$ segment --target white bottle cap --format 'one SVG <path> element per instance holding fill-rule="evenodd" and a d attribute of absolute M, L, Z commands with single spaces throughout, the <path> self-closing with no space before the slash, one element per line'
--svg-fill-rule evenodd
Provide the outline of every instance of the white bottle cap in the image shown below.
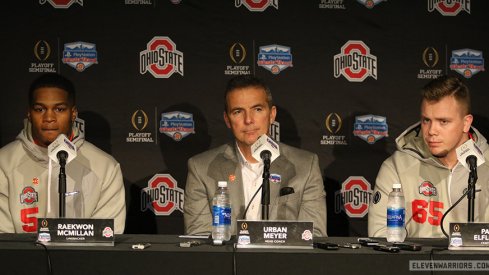
<path fill-rule="evenodd" d="M 401 189 L 401 184 L 399 183 L 394 183 L 393 185 L 393 189 Z"/>
<path fill-rule="evenodd" d="M 227 181 L 218 181 L 218 187 L 227 187 Z"/>

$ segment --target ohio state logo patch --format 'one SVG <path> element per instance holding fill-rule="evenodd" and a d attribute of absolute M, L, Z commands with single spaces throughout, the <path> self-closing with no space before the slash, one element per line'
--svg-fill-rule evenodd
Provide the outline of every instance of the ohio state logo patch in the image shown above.
<path fill-rule="evenodd" d="M 465 11 L 470 14 L 470 0 L 428 0 L 428 11 L 432 13 L 435 9 L 439 12 L 444 16 L 454 16 L 458 15 L 461 11 Z"/>
<path fill-rule="evenodd" d="M 38 194 L 34 188 L 29 186 L 23 189 L 21 194 L 20 195 L 20 203 L 22 204 L 31 205 L 36 202 L 38 201 Z"/>
<path fill-rule="evenodd" d="M 419 187 L 419 194 L 424 194 L 422 195 L 430 197 L 433 196 L 437 196 L 437 190 L 432 183 L 428 181 L 425 181 L 421 183 Z"/>
<path fill-rule="evenodd" d="M 239 8 L 242 4 L 243 5 L 248 9 L 251 11 L 256 12 L 262 12 L 270 6 L 274 7 L 274 8 L 278 9 L 278 0 L 235 0 L 235 7 Z"/>
<path fill-rule="evenodd" d="M 372 196 L 372 192 L 370 183 L 363 177 L 359 176 L 351 176 L 342 183 L 342 189 L 335 192 L 335 212 L 340 213 L 342 209 L 349 217 L 356 218 L 360 218 L 365 216 L 368 212 L 369 204 Z"/>
<path fill-rule="evenodd" d="M 72 4 L 77 3 L 82 6 L 83 6 L 83 0 L 41 0 L 38 2 L 42 5 L 46 3 L 47 2 L 51 4 L 54 8 L 60 8 L 64 9 L 69 8 Z"/>
<path fill-rule="evenodd" d="M 140 74 L 144 74 L 148 72 L 156 78 L 168 78 L 175 73 L 177 73 L 183 76 L 184 74 L 184 64 L 183 53 L 177 50 L 174 42 L 168 36 L 155 36 L 152 40 L 147 43 L 147 49 L 140 52 Z"/>
<path fill-rule="evenodd" d="M 361 82 L 370 76 L 377 80 L 377 57 L 371 54 L 368 46 L 362 41 L 350 40 L 341 47 L 341 52 L 334 56 L 334 78 L 339 78 L 342 74 L 349 82 Z"/>
<path fill-rule="evenodd" d="M 177 182 L 170 174 L 155 174 L 148 182 L 148 187 L 141 190 L 141 211 L 151 210 L 155 215 L 162 216 L 167 216 L 171 214 L 176 210 L 177 210 L 183 213 L 184 195 L 184 190 L 177 186 Z"/>

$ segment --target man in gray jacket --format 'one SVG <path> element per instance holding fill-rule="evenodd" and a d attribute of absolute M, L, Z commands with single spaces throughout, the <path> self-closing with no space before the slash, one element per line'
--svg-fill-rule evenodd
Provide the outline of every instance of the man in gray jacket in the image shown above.
<path fill-rule="evenodd" d="M 252 199 L 262 182 L 263 164 L 252 157 L 251 147 L 261 135 L 268 133 L 270 124 L 274 121 L 276 114 L 276 108 L 272 102 L 272 96 L 268 87 L 261 80 L 251 76 L 232 78 L 228 84 L 225 94 L 225 104 L 224 119 L 227 126 L 233 133 L 235 141 L 205 152 L 191 158 L 188 162 L 188 174 L 185 193 L 184 216 L 185 230 L 186 234 L 207 234 L 211 232 L 212 216 L 211 211 L 212 199 L 217 188 L 217 182 L 223 180 L 228 181 L 232 211 L 231 232 L 236 235 L 236 219 L 242 219 L 246 205 L 250 205 L 246 215 L 246 219 L 255 220 L 261 219 L 260 206 L 261 191 Z M 314 236 L 326 236 L 326 212 L 325 193 L 317 155 L 280 143 L 280 156 L 270 164 L 270 210 L 269 219 L 274 220 L 293 220 L 314 221 Z"/>
<path fill-rule="evenodd" d="M 489 149 L 486 139 L 475 128 L 471 127 L 473 119 L 470 109 L 470 97 L 468 88 L 457 77 L 449 76 L 443 76 L 427 84 L 422 90 L 421 115 L 421 121 L 411 126 L 396 139 L 397 151 L 383 163 L 377 176 L 373 199 L 370 205 L 368 219 L 368 235 L 375 237 L 386 237 L 386 216 L 388 195 L 392 190 L 393 183 L 400 183 L 405 197 L 407 237 L 418 238 L 437 238 L 444 237 L 441 228 L 441 220 L 443 215 L 464 193 L 467 187 L 469 172 L 457 159 L 456 149 L 471 138 L 484 154 L 486 160 L 489 156 Z M 476 189 L 481 191 L 476 194 L 475 221 L 489 222 L 489 212 L 487 208 L 489 201 L 489 166 L 487 161 L 477 168 L 478 178 Z M 463 199 L 446 217 L 443 225 L 447 232 L 449 222 L 467 222 L 467 199 Z"/>
<path fill-rule="evenodd" d="M 37 231 L 37 218 L 45 217 L 49 218 L 58 217 L 59 209 L 58 181 L 59 165 L 55 162 L 50 161 L 47 152 L 47 147 L 61 134 L 66 135 L 78 149 L 76 158 L 66 165 L 66 218 L 114 218 L 115 233 L 119 234 L 123 233 L 125 224 L 125 193 L 120 165 L 112 157 L 85 140 L 83 132 L 73 125 L 78 114 L 75 102 L 75 92 L 72 82 L 57 74 L 44 74 L 33 82 L 29 92 L 29 105 L 27 118 L 24 122 L 24 128 L 14 141 L 0 149 L 0 233 L 28 233 Z"/>

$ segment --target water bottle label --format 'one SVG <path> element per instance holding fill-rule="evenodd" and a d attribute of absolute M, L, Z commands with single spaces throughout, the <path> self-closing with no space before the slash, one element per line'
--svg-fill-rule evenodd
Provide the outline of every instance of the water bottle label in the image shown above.
<path fill-rule="evenodd" d="M 213 226 L 224 225 L 231 225 L 231 208 L 229 207 L 225 207 L 213 206 L 213 220 L 212 224 Z"/>
<path fill-rule="evenodd" d="M 390 227 L 404 227 L 405 221 L 405 209 L 403 208 L 398 208 L 394 209 L 392 208 L 388 208 L 387 211 L 387 226 Z"/>

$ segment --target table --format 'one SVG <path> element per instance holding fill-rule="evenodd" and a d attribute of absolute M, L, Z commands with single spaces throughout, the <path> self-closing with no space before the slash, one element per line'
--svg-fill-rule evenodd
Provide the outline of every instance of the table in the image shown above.
<path fill-rule="evenodd" d="M 200 274 L 299 274 L 303 275 L 318 274 L 433 274 L 429 272 L 409 272 L 409 260 L 431 260 L 489 260 L 489 254 L 485 251 L 446 251 L 447 241 L 438 239 L 415 239 L 411 241 L 423 244 L 423 249 L 417 252 L 405 251 L 398 253 L 389 253 L 376 251 L 371 248 L 350 249 L 344 248 L 333 251 L 317 249 L 306 250 L 300 249 L 235 249 L 233 245 L 215 246 L 208 244 L 187 248 L 177 246 L 183 239 L 170 235 L 116 235 L 116 242 L 114 247 L 82 247 L 50 246 L 46 248 L 35 244 L 36 235 L 32 234 L 0 234 L 0 261 L 2 274 Z M 355 237 L 330 237 L 322 240 L 337 243 L 355 242 Z M 131 248 L 132 244 L 147 242 L 152 244 L 148 249 L 137 251 Z M 435 272 L 435 274 L 463 274 L 467 272 Z M 51 262 L 51 270 L 48 263 Z"/>

